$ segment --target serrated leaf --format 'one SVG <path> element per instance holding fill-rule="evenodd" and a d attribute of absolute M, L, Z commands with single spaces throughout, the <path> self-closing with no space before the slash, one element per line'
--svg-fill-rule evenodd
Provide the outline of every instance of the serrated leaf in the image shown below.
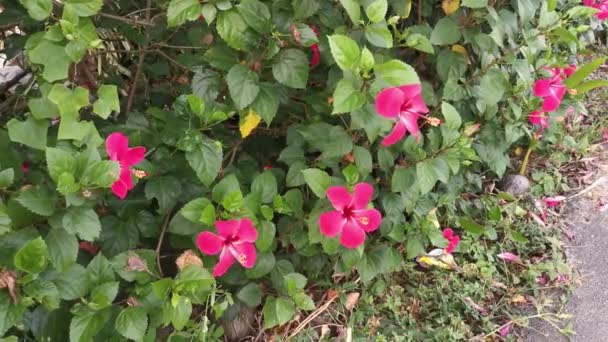
<path fill-rule="evenodd" d="M 202 9 L 200 4 L 198 0 L 171 0 L 168 7 L 167 12 L 167 19 L 168 27 L 173 27 L 181 25 L 188 21 L 192 21 L 198 19 L 201 14 Z"/>
<path fill-rule="evenodd" d="M 326 197 L 326 191 L 331 184 L 331 177 L 324 171 L 314 168 L 311 168 L 300 171 L 303 175 L 306 182 L 309 186 L 315 195 L 321 199 Z"/>
<path fill-rule="evenodd" d="M 53 194 L 45 188 L 39 187 L 30 187 L 20 192 L 16 199 L 18 203 L 32 212 L 39 215 L 44 216 L 51 216 L 55 212 L 56 208 L 56 198 L 54 194 Z"/>
<path fill-rule="evenodd" d="M 14 264 L 16 268 L 22 271 L 35 274 L 41 272 L 46 269 L 48 262 L 48 252 L 46 244 L 42 238 L 40 237 L 30 241 L 18 250 L 13 259 Z"/>
<path fill-rule="evenodd" d="M 309 62 L 305 53 L 298 49 L 286 49 L 278 54 L 275 58 L 275 61 L 272 66 L 272 72 L 274 77 L 278 82 L 291 88 L 302 89 L 306 88 L 309 74 Z"/>
<path fill-rule="evenodd" d="M 345 79 L 341 79 L 336 85 L 333 96 L 333 107 L 332 114 L 342 113 L 346 113 L 361 108 L 366 102 L 366 98 L 364 94 L 359 89 L 355 88 L 350 80 Z"/>
<path fill-rule="evenodd" d="M 71 234 L 77 234 L 82 239 L 88 241 L 93 241 L 99 237 L 101 229 L 101 224 L 98 215 L 93 209 L 84 207 L 70 207 L 63 217 L 62 222 L 64 229 Z"/>
<path fill-rule="evenodd" d="M 69 233 L 61 228 L 52 228 L 45 239 L 48 249 L 50 261 L 57 270 L 61 272 L 65 272 L 69 270 L 71 266 L 75 263 L 78 253 L 78 241 L 74 235 Z"/>
<path fill-rule="evenodd" d="M 260 90 L 258 75 L 247 67 L 238 63 L 231 68 L 226 77 L 227 82 L 230 95 L 238 110 L 242 110 L 253 102 L 256 98 Z"/>
<path fill-rule="evenodd" d="M 338 66 L 343 70 L 347 71 L 356 69 L 359 63 L 361 53 L 359 47 L 355 41 L 349 37 L 342 35 L 336 34 L 328 37 L 331 53 Z"/>
<path fill-rule="evenodd" d="M 116 318 L 115 327 L 116 331 L 124 337 L 130 339 L 137 341 L 141 340 L 144 336 L 148 326 L 148 317 L 144 308 L 142 307 L 127 307 L 122 310 Z"/>
<path fill-rule="evenodd" d="M 223 152 L 218 142 L 204 138 L 193 150 L 186 152 L 186 158 L 188 163 L 195 172 L 200 181 L 207 186 L 211 185 L 216 178 L 221 168 L 223 157 Z"/>
<path fill-rule="evenodd" d="M 416 164 L 416 175 L 417 183 L 419 187 L 421 194 L 425 194 L 431 191 L 438 179 L 438 177 L 433 164 L 432 159 L 428 159 L 420 162 Z"/>
<path fill-rule="evenodd" d="M 120 106 L 117 87 L 114 85 L 102 85 L 98 90 L 97 94 L 98 98 L 93 105 L 93 109 L 96 114 L 105 119 L 114 111 L 119 112 L 120 110 Z"/>
<path fill-rule="evenodd" d="M 45 19 L 50 15 L 52 8 L 52 0 L 19 0 L 20 3 L 25 7 L 28 12 L 29 16 L 33 18 L 34 20 L 41 21 Z"/>

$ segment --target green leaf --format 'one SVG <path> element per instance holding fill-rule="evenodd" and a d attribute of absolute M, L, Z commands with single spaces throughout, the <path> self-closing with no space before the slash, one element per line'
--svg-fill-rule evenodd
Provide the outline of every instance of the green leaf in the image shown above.
<path fill-rule="evenodd" d="M 360 68 L 365 72 L 371 71 L 375 64 L 375 59 L 371 51 L 366 47 L 364 47 L 361 52 L 361 57 L 359 63 Z"/>
<path fill-rule="evenodd" d="M 602 57 L 603 58 L 598 58 L 580 67 L 569 77 L 563 83 L 570 89 L 576 89 L 579 84 L 589 75 L 599 68 L 605 62 L 606 58 Z"/>
<path fill-rule="evenodd" d="M 20 270 L 25 272 L 34 274 L 42 272 L 46 269 L 48 262 L 48 254 L 47 245 L 41 237 L 35 239 L 30 241 L 18 250 L 13 259 L 15 267 Z"/>
<path fill-rule="evenodd" d="M 239 182 L 237 178 L 234 174 L 231 174 L 221 180 L 218 184 L 214 186 L 212 193 L 212 199 L 217 203 L 221 203 L 231 194 L 236 192 L 241 193 Z"/>
<path fill-rule="evenodd" d="M 242 110 L 253 102 L 256 98 L 260 90 L 258 75 L 247 67 L 240 64 L 236 64 L 231 68 L 226 77 L 227 82 L 230 95 L 238 110 Z"/>
<path fill-rule="evenodd" d="M 152 178 L 146 183 L 145 190 L 145 197 L 149 200 L 156 198 L 159 207 L 158 211 L 162 214 L 167 214 L 175 205 L 181 193 L 182 188 L 180 182 L 175 178 L 171 176 L 161 176 L 163 177 Z"/>
<path fill-rule="evenodd" d="M 245 273 L 248 279 L 258 279 L 268 274 L 272 271 L 275 266 L 276 261 L 274 255 L 270 251 L 265 253 L 258 253 L 256 263 L 254 267 L 250 269 L 246 269 Z"/>
<path fill-rule="evenodd" d="M 50 312 L 60 307 L 60 301 L 58 287 L 50 281 L 39 278 L 29 283 L 25 286 L 25 290 L 28 295 L 34 297 L 37 301 L 41 303 L 44 308 Z"/>
<path fill-rule="evenodd" d="M 236 295 L 237 298 L 248 306 L 254 308 L 261 304 L 262 296 L 262 292 L 259 286 L 255 283 L 249 283 L 239 290 Z"/>
<path fill-rule="evenodd" d="M 116 331 L 124 337 L 130 339 L 137 341 L 142 340 L 148 327 L 148 317 L 144 308 L 142 307 L 127 307 L 120 312 L 116 319 L 115 326 Z"/>
<path fill-rule="evenodd" d="M 211 273 L 206 269 L 200 266 L 194 265 L 190 265 L 180 271 L 175 279 L 174 289 L 178 292 L 184 294 L 193 294 L 199 291 L 210 292 L 212 291 L 215 281 Z"/>
<path fill-rule="evenodd" d="M 279 106 L 279 98 L 277 94 L 276 90 L 271 84 L 267 83 L 260 83 L 260 91 L 256 99 L 251 105 L 252 110 L 260 115 L 267 125 L 270 125 L 276 114 L 278 110 Z"/>
<path fill-rule="evenodd" d="M 73 317 L 70 323 L 69 334 L 70 342 L 89 342 L 95 340 L 93 339 L 111 317 L 111 310 L 107 309 L 98 311 L 83 307 L 78 307 L 78 314 Z"/>
<path fill-rule="evenodd" d="M 186 158 L 188 163 L 195 172 L 200 181 L 207 186 L 211 185 L 216 178 L 221 168 L 223 157 L 223 152 L 219 143 L 205 138 L 195 148 L 190 151 L 186 152 Z M 178 197 L 179 193 L 174 195 Z"/>
<path fill-rule="evenodd" d="M 64 3 L 65 7 L 64 10 L 71 11 L 81 17 L 86 17 L 95 15 L 99 12 L 103 5 L 103 0 L 66 0 Z"/>
<path fill-rule="evenodd" d="M 286 49 L 278 54 L 275 58 L 275 61 L 272 66 L 272 72 L 274 77 L 278 82 L 291 88 L 302 89 L 306 88 L 309 74 L 309 64 L 308 59 L 305 53 L 298 49 Z"/>
<path fill-rule="evenodd" d="M 421 194 L 425 194 L 431 191 L 438 179 L 438 176 L 436 172 L 433 164 L 432 159 L 427 159 L 416 164 L 416 173 L 417 181 Z"/>
<path fill-rule="evenodd" d="M 254 179 L 251 186 L 251 192 L 259 195 L 262 203 L 271 203 L 274 198 L 277 194 L 277 182 L 273 172 L 268 170 L 263 172 Z"/>
<path fill-rule="evenodd" d="M 306 182 L 316 196 L 322 199 L 326 197 L 326 191 L 331 184 L 331 178 L 326 172 L 319 169 L 314 168 L 310 168 L 301 171 L 303 175 Z"/>
<path fill-rule="evenodd" d="M 93 241 L 99 237 L 101 229 L 101 224 L 98 215 L 93 209 L 85 207 L 70 207 L 63 217 L 62 222 L 64 229 L 69 233 L 78 235 L 82 239 L 88 241 Z"/>
<path fill-rule="evenodd" d="M 240 14 L 249 27 L 250 27 L 259 33 L 266 33 L 270 31 L 272 26 L 271 19 L 271 15 L 267 5 L 262 2 L 258 0 L 243 0 L 240 4 L 236 6 Z"/>
<path fill-rule="evenodd" d="M 163 316 L 166 323 L 171 322 L 176 330 L 182 330 L 186 325 L 190 319 L 192 312 L 192 303 L 188 297 L 180 296 L 174 293 L 172 300 L 166 300 L 163 306 Z"/>
<path fill-rule="evenodd" d="M 444 17 L 437 22 L 431 34 L 430 40 L 432 44 L 437 45 L 448 45 L 457 43 L 461 38 L 461 34 L 460 29 L 457 22 L 453 18 L 449 17 Z"/>
<path fill-rule="evenodd" d="M 79 246 L 78 241 L 74 235 L 69 233 L 61 228 L 52 228 L 46 237 L 45 240 L 48 247 L 49 257 L 52 264 L 59 272 L 67 272 L 70 268 L 76 261 Z"/>
<path fill-rule="evenodd" d="M 84 185 L 96 185 L 103 188 L 108 188 L 119 178 L 120 170 L 120 165 L 118 162 L 109 160 L 104 160 L 95 162 L 90 166 L 86 168 L 81 178 L 80 183 Z"/>
<path fill-rule="evenodd" d="M 18 203 L 32 212 L 39 215 L 44 216 L 52 216 L 56 209 L 56 198 L 54 194 L 53 194 L 45 188 L 39 187 L 30 187 L 20 192 L 20 193 L 16 199 Z"/>
<path fill-rule="evenodd" d="M 120 105 L 118 95 L 117 87 L 114 85 L 102 85 L 98 90 L 97 94 L 98 98 L 93 105 L 93 109 L 96 114 L 105 119 L 114 111 L 119 112 L 120 110 Z"/>
<path fill-rule="evenodd" d="M 462 228 L 466 231 L 476 235 L 480 235 L 484 233 L 485 229 L 484 226 L 481 225 L 476 222 L 469 217 L 463 217 L 461 218 L 460 218 L 459 222 Z"/>
<path fill-rule="evenodd" d="M 202 8 L 201 12 L 204 17 L 206 22 L 210 25 L 215 19 L 216 18 L 217 10 L 214 4 L 208 3 L 202 4 Z"/>
<path fill-rule="evenodd" d="M 488 0 L 462 0 L 462 2 L 461 6 L 465 7 L 474 8 L 485 8 L 488 4 Z"/>
<path fill-rule="evenodd" d="M 48 171 L 51 178 L 56 182 L 57 182 L 60 176 L 65 173 L 72 174 L 76 173 L 76 160 L 73 153 L 68 152 L 58 148 L 52 148 L 48 147 L 50 148 L 46 148 L 46 158 Z"/>
<path fill-rule="evenodd" d="M 32 63 L 44 66 L 42 75 L 45 80 L 49 82 L 65 79 L 68 75 L 68 71 L 71 61 L 65 51 L 65 46 L 43 39 L 41 39 L 35 46 L 28 47 L 27 54 Z M 28 45 L 31 40 L 35 38 L 33 35 L 28 41 Z"/>
<path fill-rule="evenodd" d="M 264 329 L 282 325 L 286 323 L 292 319 L 295 313 L 295 306 L 293 302 L 290 298 L 284 297 L 280 297 L 275 299 L 274 297 L 267 297 L 263 310 L 264 320 Z"/>
<path fill-rule="evenodd" d="M 89 287 L 89 283 L 87 279 L 87 273 L 84 267 L 76 263 L 65 272 L 60 274 L 53 282 L 57 287 L 59 291 L 60 298 L 66 300 L 74 300 L 84 296 L 87 292 Z"/>
<path fill-rule="evenodd" d="M 365 11 L 368 18 L 372 23 L 377 23 L 384 20 L 386 16 L 388 5 L 387 0 L 374 0 L 370 5 L 365 8 Z"/>
<path fill-rule="evenodd" d="M 353 24 L 356 26 L 359 24 L 360 18 L 360 10 L 361 6 L 359 2 L 356 0 L 339 0 L 339 1 L 346 11 Z"/>
<path fill-rule="evenodd" d="M 365 36 L 370 43 L 378 47 L 385 48 L 393 48 L 393 37 L 391 32 L 383 21 L 382 23 L 378 23 L 367 26 L 365 30 Z"/>
<path fill-rule="evenodd" d="M 446 102 L 442 102 L 441 110 L 444 118 L 445 122 L 441 127 L 446 127 L 446 129 L 451 131 L 455 131 L 459 129 L 462 123 L 461 117 L 458 111 L 450 104 Z"/>
<path fill-rule="evenodd" d="M 188 21 L 197 20 L 201 14 L 202 9 L 199 1 L 195 0 L 171 0 L 168 7 L 167 12 L 167 19 L 168 27 L 173 27 L 181 25 Z"/>
<path fill-rule="evenodd" d="M 20 121 L 14 118 L 12 119 L 6 124 L 11 141 L 23 144 L 32 148 L 43 150 L 46 148 L 47 140 L 48 120 L 37 120 L 30 116 L 24 121 Z"/>
<path fill-rule="evenodd" d="M 86 53 L 87 49 L 87 45 L 83 42 L 79 40 L 71 41 L 66 45 L 65 50 L 66 53 L 72 62 L 76 63 L 80 61 L 84 56 Z"/>
<path fill-rule="evenodd" d="M 309 311 L 314 310 L 316 307 L 314 302 L 311 297 L 306 294 L 301 292 L 302 293 L 296 293 L 292 298 L 295 303 L 296 307 L 302 310 Z"/>
<path fill-rule="evenodd" d="M 272 246 L 276 233 L 276 228 L 273 222 L 263 221 L 257 226 L 258 233 L 258 237 L 255 243 L 257 249 L 261 252 L 265 252 L 269 250 Z"/>
<path fill-rule="evenodd" d="M 399 60 L 394 59 L 389 61 L 382 64 L 376 65 L 374 70 L 385 82 L 392 86 L 397 86 L 411 84 L 416 84 L 421 82 L 414 68 L 407 64 Z"/>
<path fill-rule="evenodd" d="M 478 98 L 488 105 L 496 105 L 503 97 L 506 91 L 506 83 L 504 77 L 501 72 L 492 70 L 482 77 L 478 89 L 479 93 Z"/>
<path fill-rule="evenodd" d="M 406 45 L 420 51 L 431 54 L 434 54 L 434 49 L 429 39 L 425 36 L 421 34 L 417 33 L 412 33 L 407 36 Z"/>
<path fill-rule="evenodd" d="M 358 67 L 361 53 L 359 47 L 355 41 L 349 37 L 342 35 L 336 34 L 328 37 L 331 53 L 338 66 L 343 70 L 348 71 L 353 71 Z"/>
<path fill-rule="evenodd" d="M 301 290 L 305 287 L 307 282 L 307 278 L 301 274 L 297 273 L 290 273 L 283 276 L 286 290 L 289 295 L 292 296 Z"/>
<path fill-rule="evenodd" d="M 13 183 L 14 179 L 14 169 L 10 168 L 0 171 L 0 188 L 5 189 L 11 185 Z"/>
<path fill-rule="evenodd" d="M 608 81 L 604 80 L 593 80 L 589 81 L 585 81 L 578 84 L 575 89 L 576 89 L 579 94 L 583 94 L 591 90 L 601 87 L 608 87 Z"/>
<path fill-rule="evenodd" d="M 361 90 L 354 87 L 352 81 L 347 79 L 341 79 L 337 84 L 333 96 L 333 107 L 332 114 L 343 113 L 347 113 L 362 107 L 366 103 L 366 99 L 365 95 L 361 91 Z"/>
<path fill-rule="evenodd" d="M 232 10 L 223 11 L 218 15 L 216 26 L 218 33 L 223 40 L 231 47 L 238 50 L 243 50 L 245 46 L 245 40 L 244 35 L 247 30 L 248 26 L 236 9 L 230 9 Z"/>
<path fill-rule="evenodd" d="M 49 92 L 48 99 L 56 105 L 60 112 L 62 119 L 66 119 L 68 116 L 72 119 L 77 119 L 79 110 L 89 104 L 89 91 L 82 87 L 78 87 L 73 90 L 67 88 L 61 84 L 55 84 Z"/>
<path fill-rule="evenodd" d="M 313 15 L 319 10 L 320 6 L 319 0 L 292 0 L 292 4 L 294 11 L 295 19 L 302 19 L 307 18 Z"/>
<path fill-rule="evenodd" d="M 206 198 L 201 197 L 192 200 L 182 207 L 179 213 L 185 218 L 194 223 L 198 223 L 201 216 L 201 214 L 206 207 L 212 203 Z"/>
<path fill-rule="evenodd" d="M 115 299 L 118 293 L 119 286 L 119 282 L 114 281 L 101 284 L 92 289 L 90 297 L 89 306 L 95 309 L 102 309 L 107 307 L 111 305 L 113 300 Z"/>
<path fill-rule="evenodd" d="M 41 21 L 45 19 L 49 16 L 52 9 L 52 0 L 19 0 L 20 3 L 25 7 L 28 12 L 29 16 L 33 18 L 34 20 Z"/>
<path fill-rule="evenodd" d="M 355 160 L 356 165 L 360 175 L 364 177 L 371 173 L 373 169 L 373 162 L 371 154 L 368 149 L 358 146 L 353 146 L 353 153 Z"/>

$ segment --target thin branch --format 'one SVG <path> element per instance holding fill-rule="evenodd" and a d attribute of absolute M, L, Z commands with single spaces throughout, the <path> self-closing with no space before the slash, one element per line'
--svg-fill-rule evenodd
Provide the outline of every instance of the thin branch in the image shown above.
<path fill-rule="evenodd" d="M 159 273 L 161 277 L 164 277 L 160 260 L 160 251 L 169 222 L 171 215 L 172 209 L 166 216 L 162 226 L 161 231 L 157 245 L 155 250 L 157 266 Z"/>
<path fill-rule="evenodd" d="M 162 51 L 160 50 L 153 50 L 153 52 L 155 52 L 162 56 L 163 57 L 176 66 L 186 71 L 191 71 L 191 69 L 181 64 L 177 61 Z"/>
<path fill-rule="evenodd" d="M 125 113 L 128 115 L 132 108 L 135 95 L 137 88 L 137 83 L 142 73 L 143 67 L 144 62 L 146 54 L 146 50 L 149 44 L 148 40 L 149 38 L 148 31 L 146 31 L 146 42 L 142 52 L 140 52 L 138 62 L 129 95 L 127 102 Z M 152 0 L 147 0 L 146 7 L 146 22 L 151 24 L 151 12 Z"/>
<path fill-rule="evenodd" d="M 124 17 L 106 13 L 101 12 L 97 14 L 102 17 L 114 20 L 119 21 L 130 24 L 144 26 L 151 27 L 155 26 L 153 24 L 147 21 L 142 21 L 134 19 Z"/>

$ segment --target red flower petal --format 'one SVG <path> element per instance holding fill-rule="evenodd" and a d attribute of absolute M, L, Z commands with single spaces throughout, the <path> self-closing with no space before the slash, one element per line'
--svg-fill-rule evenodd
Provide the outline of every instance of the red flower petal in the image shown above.
<path fill-rule="evenodd" d="M 418 121 L 419 117 L 417 113 L 411 112 L 405 112 L 401 114 L 401 120 L 404 124 L 407 130 L 408 131 L 414 136 L 418 138 L 419 134 L 419 130 Z"/>
<path fill-rule="evenodd" d="M 220 236 L 226 239 L 235 237 L 238 233 L 240 226 L 240 222 L 237 220 L 228 220 L 224 221 L 222 220 L 218 220 L 215 222 L 215 226 Z"/>
<path fill-rule="evenodd" d="M 365 240 L 365 233 L 363 229 L 359 227 L 359 225 L 354 221 L 348 221 L 344 226 L 340 238 L 340 242 L 344 247 L 353 249 L 359 247 Z"/>
<path fill-rule="evenodd" d="M 128 149 L 128 138 L 120 132 L 116 132 L 108 136 L 106 140 L 106 151 L 108 155 L 111 160 L 118 160 L 122 159 L 122 156 L 127 153 Z"/>
<path fill-rule="evenodd" d="M 256 241 L 258 236 L 258 233 L 251 220 L 247 218 L 243 218 L 240 222 L 240 227 L 238 233 L 238 237 L 239 241 L 247 242 L 252 243 Z"/>
<path fill-rule="evenodd" d="M 390 146 L 396 143 L 402 139 L 406 132 L 406 129 L 404 123 L 400 120 L 394 125 L 393 129 L 390 134 L 385 137 L 382 142 L 382 145 L 386 147 Z"/>
<path fill-rule="evenodd" d="M 321 214 L 319 218 L 319 224 L 321 233 L 327 237 L 332 238 L 338 235 L 341 231 L 346 222 L 346 220 L 341 212 L 335 211 L 330 211 Z"/>
<path fill-rule="evenodd" d="M 127 166 L 131 166 L 139 163 L 143 160 L 145 156 L 146 148 L 144 147 L 138 146 L 140 147 L 129 148 L 126 152 L 122 157 L 120 161 L 125 165 Z"/>
<path fill-rule="evenodd" d="M 224 249 L 221 253 L 219 258 L 219 262 L 215 265 L 213 272 L 213 277 L 217 277 L 221 276 L 226 273 L 229 268 L 231 267 L 235 260 L 231 253 L 227 250 L 229 249 Z"/>
<path fill-rule="evenodd" d="M 550 95 L 551 94 L 550 89 L 551 84 L 549 79 L 540 79 L 535 82 L 533 89 L 533 94 L 538 97 L 545 97 Z"/>
<path fill-rule="evenodd" d="M 355 185 L 353 190 L 353 194 L 352 203 L 354 209 L 366 209 L 373 195 L 374 189 L 370 184 L 363 182 Z"/>
<path fill-rule="evenodd" d="M 351 195 L 345 187 L 341 186 L 333 186 L 328 188 L 326 192 L 327 196 L 333 207 L 337 210 L 342 210 L 347 206 L 351 204 L 352 199 Z"/>
<path fill-rule="evenodd" d="M 454 236 L 453 230 L 451 228 L 447 228 L 443 230 L 443 237 L 449 240 L 450 238 Z"/>
<path fill-rule="evenodd" d="M 235 259 L 245 268 L 251 268 L 255 265 L 256 259 L 256 250 L 254 245 L 250 243 L 242 243 L 244 244 L 233 245 L 233 249 L 231 250 Z"/>
<path fill-rule="evenodd" d="M 120 170 L 119 181 L 123 183 L 127 190 L 131 190 L 133 187 L 133 181 L 131 175 L 130 169 L 123 167 L 122 166 Z"/>
<path fill-rule="evenodd" d="M 543 102 L 542 107 L 543 111 L 550 112 L 554 111 L 560 107 L 561 102 L 559 98 L 555 96 L 550 95 L 543 98 Z"/>
<path fill-rule="evenodd" d="M 225 242 L 223 238 L 209 231 L 205 231 L 198 234 L 196 243 L 199 250 L 203 253 L 207 255 L 215 255 L 219 253 L 224 246 Z"/>
<path fill-rule="evenodd" d="M 398 88 L 386 88 L 379 93 L 376 97 L 376 101 L 375 103 L 376 109 L 379 115 L 389 118 L 394 118 L 398 116 L 401 111 L 401 107 L 405 100 L 405 96 L 402 90 Z"/>
<path fill-rule="evenodd" d="M 371 232 L 377 229 L 380 225 L 382 221 L 382 217 L 380 212 L 376 209 L 367 209 L 363 210 L 359 210 L 355 212 L 355 218 L 358 224 L 363 230 L 367 232 Z"/>
<path fill-rule="evenodd" d="M 121 199 L 124 199 L 126 196 L 128 191 L 127 187 L 122 180 L 118 180 L 112 184 L 111 189 L 114 194 Z"/>

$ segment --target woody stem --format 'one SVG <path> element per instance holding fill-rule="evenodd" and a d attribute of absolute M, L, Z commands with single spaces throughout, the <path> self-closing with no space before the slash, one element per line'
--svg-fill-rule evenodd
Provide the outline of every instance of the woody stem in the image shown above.
<path fill-rule="evenodd" d="M 532 152 L 536 146 L 538 141 L 535 137 L 533 137 L 528 148 L 525 156 L 520 169 L 520 175 L 525 175 L 530 156 Z"/>

